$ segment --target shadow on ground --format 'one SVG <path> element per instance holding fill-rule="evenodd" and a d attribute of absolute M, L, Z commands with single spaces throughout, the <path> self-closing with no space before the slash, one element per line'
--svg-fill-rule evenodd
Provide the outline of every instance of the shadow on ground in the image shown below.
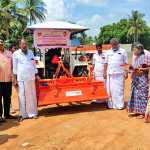
<path fill-rule="evenodd" d="M 9 141 L 9 139 L 13 139 L 18 137 L 18 135 L 14 135 L 2 134 L 4 135 L 0 135 L 0 145 L 1 145 Z"/>
<path fill-rule="evenodd" d="M 11 120 L 6 120 L 6 122 L 2 123 L 0 123 L 0 131 L 6 130 L 13 127 L 17 127 L 19 125 L 19 121 L 18 123 L 17 119 L 9 119 Z"/>
<path fill-rule="evenodd" d="M 41 108 L 41 110 L 39 110 L 39 116 L 44 116 L 48 117 L 50 116 L 65 115 L 77 113 L 91 112 L 98 111 L 103 111 L 107 110 L 108 111 L 107 105 L 106 103 L 94 104 L 83 103 L 81 104 L 71 104 L 64 106 L 61 105 L 57 106 L 56 105 L 52 107 L 52 106 L 47 107 L 45 108 Z"/>

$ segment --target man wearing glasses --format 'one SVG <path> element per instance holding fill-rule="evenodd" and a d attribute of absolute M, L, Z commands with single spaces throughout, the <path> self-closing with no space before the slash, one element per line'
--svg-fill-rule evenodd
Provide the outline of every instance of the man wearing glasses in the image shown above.
<path fill-rule="evenodd" d="M 120 110 L 124 108 L 124 81 L 128 76 L 128 75 L 123 66 L 125 66 L 128 62 L 128 58 L 127 53 L 124 49 L 120 48 L 118 39 L 114 38 L 112 40 L 111 38 L 110 44 L 112 45 L 112 49 L 107 51 L 106 55 L 104 67 L 104 77 L 106 80 L 107 87 L 107 91 L 110 97 L 108 103 L 108 108 L 113 109 L 115 109 Z"/>

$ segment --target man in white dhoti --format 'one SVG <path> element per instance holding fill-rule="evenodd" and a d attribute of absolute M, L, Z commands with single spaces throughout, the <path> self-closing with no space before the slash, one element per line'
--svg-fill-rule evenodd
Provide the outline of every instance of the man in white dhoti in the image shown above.
<path fill-rule="evenodd" d="M 102 45 L 101 44 L 97 44 L 96 47 L 97 51 L 93 56 L 93 61 L 92 62 L 94 69 L 93 74 L 94 72 L 94 79 L 100 81 L 104 81 L 103 72 L 104 74 L 104 66 L 105 56 L 103 52 L 102 51 Z M 100 103 L 103 101 L 93 100 L 92 103 Z"/>
<path fill-rule="evenodd" d="M 36 96 L 35 79 L 37 74 L 37 70 L 35 64 L 33 52 L 28 49 L 26 40 L 22 39 L 20 43 L 20 49 L 18 50 L 13 53 L 13 68 L 14 80 L 14 84 L 18 86 L 18 91 L 20 107 L 20 114 L 19 121 L 21 121 L 26 118 L 37 118 L 37 101 Z"/>
<path fill-rule="evenodd" d="M 128 63 L 128 59 L 127 52 L 123 49 L 119 47 L 119 43 L 118 39 L 114 38 L 112 40 L 111 38 L 110 44 L 112 45 L 112 49 L 107 51 L 105 60 L 104 71 L 104 78 L 107 79 L 106 83 L 107 87 L 107 91 L 110 97 L 108 103 L 108 108 L 118 109 L 120 110 L 124 108 L 124 81 L 126 77 L 127 79 L 128 74 L 125 70 L 123 66 Z"/>

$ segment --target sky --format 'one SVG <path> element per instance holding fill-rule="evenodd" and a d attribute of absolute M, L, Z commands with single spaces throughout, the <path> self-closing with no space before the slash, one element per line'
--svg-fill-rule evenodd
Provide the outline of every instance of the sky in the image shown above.
<path fill-rule="evenodd" d="M 93 36 L 93 37 L 99 33 L 100 29 L 102 26 L 116 22 L 123 18 L 128 18 L 131 13 L 132 10 L 137 10 L 145 14 L 144 18 L 147 22 L 150 27 L 150 1 L 148 0 L 42 0 L 45 2 L 47 10 L 47 20 L 62 20 L 71 21 L 76 23 L 87 27 L 91 29 L 86 33 L 89 35 Z"/>

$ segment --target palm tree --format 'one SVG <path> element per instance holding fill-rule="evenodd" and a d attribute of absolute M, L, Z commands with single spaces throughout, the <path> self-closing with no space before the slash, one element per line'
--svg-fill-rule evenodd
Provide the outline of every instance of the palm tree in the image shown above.
<path fill-rule="evenodd" d="M 143 29 L 145 22 L 143 20 L 144 14 L 140 13 L 136 10 L 134 12 L 133 10 L 131 16 L 129 16 L 129 27 L 130 25 L 128 32 L 128 38 L 129 36 L 133 36 L 134 43 L 135 42 L 137 42 L 139 38 L 139 35 L 143 33 L 144 31 L 144 27 Z"/>
<path fill-rule="evenodd" d="M 28 34 L 26 31 L 26 27 L 29 23 L 31 24 L 32 22 L 43 21 L 45 18 L 45 14 L 46 10 L 44 7 L 45 5 L 42 0 L 0 0 L 0 38 L 2 38 L 4 40 L 15 42 L 19 39 L 23 37 L 25 34 L 28 38 Z"/>
<path fill-rule="evenodd" d="M 7 39 L 9 36 L 9 31 L 10 23 L 13 19 L 14 18 L 12 14 L 13 14 L 13 12 L 15 9 L 15 5 L 14 1 L 8 0 L 1 0 L 0 3 L 0 32 L 3 36 L 4 34 L 4 38 L 6 36 Z"/>
<path fill-rule="evenodd" d="M 13 33 L 15 33 L 16 32 L 21 35 L 22 31 L 26 28 L 27 24 L 27 19 L 22 12 L 21 10 L 20 12 L 21 9 L 17 7 L 17 3 L 21 0 L 0 0 L 0 37 L 4 39 L 5 40 L 11 39 L 13 35 Z M 18 30 L 18 29 L 19 26 L 19 32 L 16 31 Z"/>
<path fill-rule="evenodd" d="M 45 13 L 47 12 L 45 8 L 45 3 L 41 0 L 23 0 L 24 6 L 24 11 L 28 19 L 30 26 L 32 23 L 36 23 L 38 21 L 44 21 L 45 19 Z"/>

